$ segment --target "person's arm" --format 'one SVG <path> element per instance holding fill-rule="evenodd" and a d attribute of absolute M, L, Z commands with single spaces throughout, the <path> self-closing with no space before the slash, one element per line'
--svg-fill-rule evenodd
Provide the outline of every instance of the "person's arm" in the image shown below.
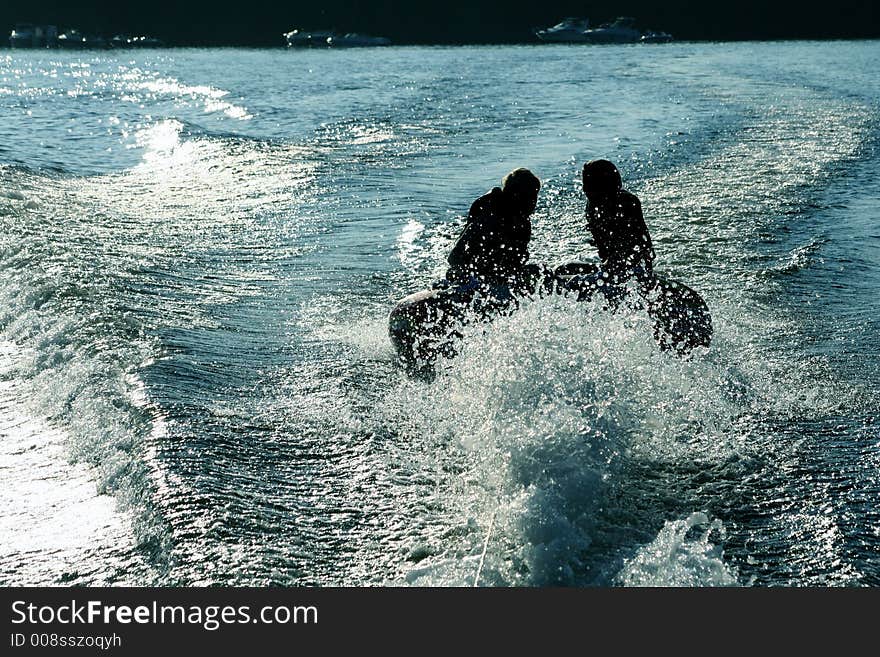
<path fill-rule="evenodd" d="M 449 266 L 455 268 L 460 268 L 466 266 L 472 259 L 474 242 L 476 241 L 479 230 L 476 222 L 471 221 L 470 216 L 447 259 Z"/>
<path fill-rule="evenodd" d="M 655 256 L 651 238 L 645 221 L 643 215 L 642 207 L 639 199 L 635 195 L 629 194 L 630 206 L 627 210 L 627 214 L 633 228 L 637 237 L 638 243 L 647 273 L 653 274 L 653 263 Z"/>
<path fill-rule="evenodd" d="M 645 217 L 642 213 L 642 203 L 635 195 L 634 197 L 636 204 L 636 210 L 638 218 L 638 228 L 640 232 L 640 240 L 644 258 L 645 268 L 649 274 L 654 274 L 654 245 L 651 239 L 651 234 L 648 230 L 648 225 L 645 221 Z"/>
<path fill-rule="evenodd" d="M 484 219 L 491 214 L 491 192 L 473 201 L 468 213 L 466 223 L 461 233 L 447 259 L 448 264 L 454 269 L 462 269 L 472 264 L 475 257 L 483 246 L 479 242 L 485 238 L 484 234 L 485 230 Z"/>
<path fill-rule="evenodd" d="M 586 240 L 587 244 L 595 248 L 596 246 L 595 236 L 593 232 L 592 213 L 592 207 L 591 202 L 587 199 L 584 212 L 585 220 L 590 236 Z"/>

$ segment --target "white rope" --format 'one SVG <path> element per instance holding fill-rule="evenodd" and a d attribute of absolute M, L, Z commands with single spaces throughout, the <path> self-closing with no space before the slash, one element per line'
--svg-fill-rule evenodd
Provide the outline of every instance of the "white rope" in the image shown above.
<path fill-rule="evenodd" d="M 476 575 L 473 583 L 473 587 L 477 587 L 480 576 L 483 566 L 485 557 L 492 532 L 494 527 L 494 523 L 497 511 L 497 509 L 493 512 L 492 516 L 485 540 Z"/>

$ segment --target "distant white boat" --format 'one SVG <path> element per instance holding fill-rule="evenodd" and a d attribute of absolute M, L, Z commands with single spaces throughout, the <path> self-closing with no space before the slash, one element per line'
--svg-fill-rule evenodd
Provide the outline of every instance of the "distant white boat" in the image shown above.
<path fill-rule="evenodd" d="M 544 42 L 567 43 L 585 43 L 584 34 L 589 27 L 589 19 L 583 18 L 568 17 L 564 19 L 559 23 L 551 27 L 534 31 L 535 35 Z"/>
<path fill-rule="evenodd" d="M 383 37 L 372 36 L 355 33 L 348 33 L 340 36 L 336 35 L 332 36 L 327 39 L 327 45 L 330 47 L 374 47 L 391 45 L 390 39 Z"/>
<path fill-rule="evenodd" d="M 10 46 L 13 48 L 30 48 L 34 47 L 35 33 L 33 24 L 17 24 L 10 34 L 9 39 Z"/>
<path fill-rule="evenodd" d="M 158 48 L 164 46 L 164 42 L 157 38 L 148 36 L 140 36 L 116 35 L 110 40 L 109 45 L 114 48 Z"/>
<path fill-rule="evenodd" d="M 642 43 L 667 43 L 672 41 L 673 39 L 672 35 L 666 32 L 649 31 L 642 34 L 640 41 Z"/>
<path fill-rule="evenodd" d="M 642 34 L 640 30 L 635 27 L 635 19 L 628 17 L 619 17 L 612 22 L 601 25 L 596 28 L 589 29 L 584 32 L 584 38 L 587 43 L 636 43 L 640 41 Z"/>
<path fill-rule="evenodd" d="M 296 29 L 284 34 L 288 47 L 293 48 L 337 48 L 391 46 L 390 38 L 372 36 L 355 33 L 338 34 L 334 31 L 321 30 L 317 31 L 309 31 Z"/>
<path fill-rule="evenodd" d="M 55 47 L 58 35 L 57 28 L 53 25 L 35 25 L 28 23 L 18 23 L 10 33 L 9 38 L 9 44 L 11 48 L 34 48 Z"/>
<path fill-rule="evenodd" d="M 666 32 L 650 31 L 642 32 L 636 25 L 635 19 L 628 17 L 619 17 L 612 22 L 603 24 L 594 28 L 590 28 L 588 18 L 566 18 L 559 23 L 551 27 L 535 31 L 535 35 L 542 41 L 558 43 L 578 43 L 599 44 L 622 43 L 665 43 L 672 40 L 672 35 Z"/>
<path fill-rule="evenodd" d="M 91 35 L 83 33 L 76 29 L 69 29 L 60 34 L 56 26 L 48 25 L 17 24 L 10 34 L 9 39 L 11 48 L 54 48 L 79 50 L 84 49 L 129 48 L 153 48 L 165 46 L 163 42 L 156 38 L 148 36 L 138 36 L 118 35 L 109 40 L 100 35 Z"/>
<path fill-rule="evenodd" d="M 70 29 L 58 36 L 56 43 L 59 48 L 70 49 L 102 49 L 107 48 L 109 44 L 105 38 L 101 36 L 93 36 L 84 34 L 75 29 Z"/>
<path fill-rule="evenodd" d="M 286 41 L 288 47 L 295 48 L 322 47 L 327 47 L 327 39 L 335 36 L 335 32 L 326 30 L 312 31 L 295 29 L 284 34 Z"/>

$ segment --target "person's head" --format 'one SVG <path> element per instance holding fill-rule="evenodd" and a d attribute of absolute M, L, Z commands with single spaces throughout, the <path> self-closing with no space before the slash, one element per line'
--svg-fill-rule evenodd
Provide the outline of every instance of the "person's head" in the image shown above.
<path fill-rule="evenodd" d="M 583 189 L 587 197 L 593 199 L 607 198 L 616 195 L 622 188 L 622 181 L 620 173 L 614 164 L 607 160 L 597 159 L 584 164 L 582 176 L 583 182 Z"/>
<path fill-rule="evenodd" d="M 517 168 L 506 175 L 502 180 L 502 192 L 509 197 L 515 206 L 521 209 L 526 216 L 531 215 L 536 208 L 538 195 L 541 184 L 539 179 L 529 170 L 525 168 Z"/>

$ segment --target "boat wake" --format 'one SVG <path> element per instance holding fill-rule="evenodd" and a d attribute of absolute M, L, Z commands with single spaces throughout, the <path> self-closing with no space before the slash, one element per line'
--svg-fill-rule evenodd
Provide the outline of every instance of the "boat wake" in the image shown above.
<path fill-rule="evenodd" d="M 638 566 L 648 557 L 626 553 L 633 537 L 668 543 L 666 564 L 655 563 L 654 570 L 680 569 L 684 553 L 715 560 L 712 573 L 728 572 L 707 535 L 694 542 L 686 535 L 690 527 L 711 522 L 691 514 L 702 509 L 675 509 L 691 523 L 683 530 L 664 525 L 668 512 L 661 489 L 645 491 L 644 471 L 659 462 L 700 459 L 702 467 L 740 468 L 748 448 L 738 440 L 737 424 L 757 394 L 743 373 L 714 352 L 725 352 L 724 341 L 712 354 L 701 348 L 686 360 L 659 351 L 652 338 L 647 313 L 614 313 L 557 296 L 524 303 L 516 314 L 465 328 L 457 357 L 441 368 L 431 385 L 403 379 L 384 404 L 385 424 L 397 427 L 399 439 L 420 444 L 410 453 L 436 458 L 435 468 L 441 475 L 432 501 L 444 509 L 448 526 L 411 550 L 412 567 L 402 580 L 413 585 L 473 585 L 481 562 L 480 585 L 583 585 L 637 582 L 648 566 Z M 667 533 L 680 537 L 674 547 Z M 670 582 L 683 579 L 670 571 Z"/>

